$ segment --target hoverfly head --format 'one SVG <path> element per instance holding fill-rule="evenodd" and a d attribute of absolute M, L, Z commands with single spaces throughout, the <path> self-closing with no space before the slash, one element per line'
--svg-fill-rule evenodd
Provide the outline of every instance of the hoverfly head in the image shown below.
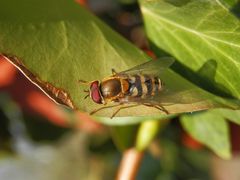
<path fill-rule="evenodd" d="M 88 82 L 89 81 L 79 80 L 78 82 L 85 85 L 90 85 L 89 90 L 84 90 L 85 94 L 86 92 L 87 94 L 84 98 L 85 100 L 88 96 L 89 97 L 96 103 L 99 104 L 105 104 L 104 98 L 102 96 L 100 89 L 100 81 L 96 80 Z"/>
<path fill-rule="evenodd" d="M 96 81 L 93 81 L 90 86 L 89 94 L 92 100 L 96 103 L 100 104 L 104 104 L 104 100 L 101 93 L 100 88 L 100 83 L 97 79 Z"/>

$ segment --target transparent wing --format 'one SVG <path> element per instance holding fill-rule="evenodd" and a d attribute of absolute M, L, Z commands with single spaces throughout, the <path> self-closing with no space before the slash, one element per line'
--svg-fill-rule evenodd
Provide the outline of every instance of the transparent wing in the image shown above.
<path fill-rule="evenodd" d="M 191 83 L 172 71 L 164 71 L 166 72 L 160 74 L 159 77 L 163 83 L 163 86 L 161 91 L 157 93 L 153 96 L 143 97 L 145 98 L 137 97 L 130 97 L 125 101 L 129 102 L 144 103 L 158 104 L 164 106 L 172 105 L 177 104 L 192 104 L 207 100 L 211 97 L 199 88 L 195 86 Z"/>
<path fill-rule="evenodd" d="M 175 73 L 169 71 L 166 73 L 164 73 L 167 68 L 174 62 L 174 59 L 170 57 L 165 57 L 157 60 L 153 60 L 134 67 L 130 69 L 116 74 L 120 76 L 122 75 L 147 74 L 159 77 L 163 83 L 163 87 L 162 91 L 158 92 L 153 96 L 149 96 L 144 98 L 127 96 L 122 99 L 123 103 L 140 103 L 138 104 L 148 103 L 153 105 L 157 105 L 166 106 L 178 104 L 192 104 L 203 101 L 207 100 L 208 98 L 204 93 L 203 95 L 201 90 L 192 85 L 187 81 L 181 78 Z"/>
<path fill-rule="evenodd" d="M 173 89 L 169 89 L 165 88 L 162 92 L 160 92 L 151 98 L 145 100 L 161 104 L 162 106 L 166 106 L 176 104 L 193 104 L 199 102 L 204 101 L 208 98 L 206 96 L 202 94 L 200 90 L 196 89 L 178 89 L 180 90 Z"/>
<path fill-rule="evenodd" d="M 157 75 L 161 74 L 166 69 L 173 64 L 174 60 L 174 58 L 170 57 L 163 57 L 156 60 L 151 60 L 147 62 L 136 66 L 128 70 L 120 72 L 115 75 L 122 75 L 127 74 L 131 75 L 136 74 L 142 74 Z"/>
<path fill-rule="evenodd" d="M 178 104 L 193 104 L 199 102 L 208 100 L 207 99 L 207 97 L 203 95 L 204 96 L 201 96 L 201 92 L 196 91 L 196 89 L 188 89 L 176 91 L 171 90 L 167 89 L 162 89 L 164 90 L 158 93 L 154 96 L 144 97 L 146 98 L 136 97 L 131 97 L 129 96 L 124 98 L 124 103 L 129 103 L 148 104 L 155 105 L 168 106 Z"/>

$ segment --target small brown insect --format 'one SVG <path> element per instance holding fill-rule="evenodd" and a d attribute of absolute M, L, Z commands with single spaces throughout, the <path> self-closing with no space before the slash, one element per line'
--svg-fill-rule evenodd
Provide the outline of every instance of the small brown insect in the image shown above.
<path fill-rule="evenodd" d="M 88 82 L 81 80 L 78 81 L 81 83 L 90 85 L 90 89 L 84 92 L 88 93 L 85 99 L 89 96 L 95 103 L 102 104 L 106 105 L 111 102 L 115 102 L 115 105 L 102 107 L 91 112 L 90 114 L 93 114 L 102 109 L 121 105 L 125 104 L 129 104 L 129 106 L 121 107 L 114 112 L 112 116 L 113 118 L 121 109 L 131 107 L 138 105 L 142 105 L 154 107 L 164 112 L 168 113 L 164 107 L 161 104 L 154 101 L 154 97 L 160 95 L 164 88 L 163 84 L 161 80 L 158 76 L 162 72 L 174 62 L 174 58 L 166 57 L 157 60 L 153 60 L 137 66 L 129 70 L 118 73 L 112 68 L 112 76 L 103 79 L 102 81 L 96 80 Z"/>

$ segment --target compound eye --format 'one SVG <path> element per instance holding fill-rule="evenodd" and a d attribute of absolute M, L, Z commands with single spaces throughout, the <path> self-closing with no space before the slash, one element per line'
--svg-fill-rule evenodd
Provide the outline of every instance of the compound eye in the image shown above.
<path fill-rule="evenodd" d="M 91 97 L 94 102 L 100 104 L 102 104 L 102 100 L 99 89 L 99 82 L 97 81 L 95 81 L 91 84 L 90 89 Z"/>

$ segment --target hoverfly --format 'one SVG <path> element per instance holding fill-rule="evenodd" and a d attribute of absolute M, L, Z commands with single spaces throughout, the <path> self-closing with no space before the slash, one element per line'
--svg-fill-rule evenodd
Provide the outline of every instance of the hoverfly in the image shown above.
<path fill-rule="evenodd" d="M 134 67 L 128 70 L 117 73 L 113 68 L 112 71 L 112 75 L 103 79 L 102 81 L 96 80 L 88 82 L 83 80 L 79 80 L 79 82 L 85 84 L 89 85 L 89 90 L 84 90 L 88 95 L 84 98 L 90 97 L 95 103 L 100 104 L 106 105 L 111 102 L 115 102 L 117 104 L 110 106 L 105 106 L 95 110 L 89 114 L 93 114 L 102 109 L 121 105 L 126 104 L 130 104 L 127 107 L 131 107 L 139 105 L 142 105 L 154 107 L 168 114 L 167 110 L 158 102 L 154 101 L 154 97 L 161 95 L 161 92 L 164 91 L 164 82 L 160 79 L 159 75 L 171 65 L 174 61 L 174 59 L 170 57 L 166 57 L 156 60 L 152 60 L 142 64 Z M 121 109 L 126 107 L 121 107 L 113 113 L 111 118 L 115 116 Z"/>

